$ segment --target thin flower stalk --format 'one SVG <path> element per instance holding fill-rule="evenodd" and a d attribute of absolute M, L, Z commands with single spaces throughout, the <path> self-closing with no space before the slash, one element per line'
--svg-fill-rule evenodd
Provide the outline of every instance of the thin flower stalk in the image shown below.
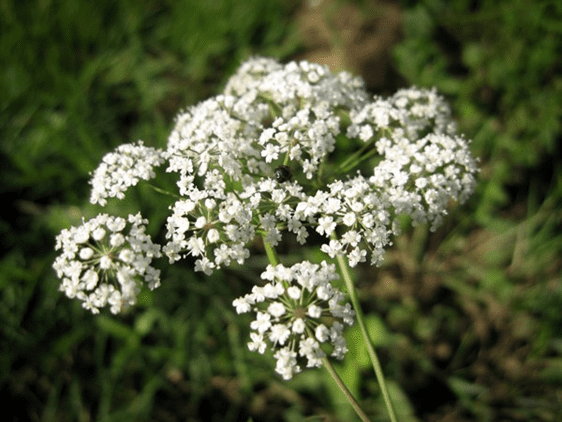
<path fill-rule="evenodd" d="M 367 331 L 363 313 L 359 302 L 357 296 L 356 290 L 347 264 L 342 256 L 337 256 L 337 263 L 345 283 L 356 317 L 366 347 L 380 388 L 382 393 L 383 397 L 391 422 L 397 422 L 395 411 L 387 389 L 384 374 L 382 368 Z"/>
<path fill-rule="evenodd" d="M 354 397 L 353 396 L 345 384 L 341 379 L 335 370 L 329 359 L 323 357 L 323 362 L 325 367 L 329 373 L 332 378 L 333 378 L 337 385 L 351 405 L 359 417 L 363 422 L 370 422 L 370 420 Z"/>

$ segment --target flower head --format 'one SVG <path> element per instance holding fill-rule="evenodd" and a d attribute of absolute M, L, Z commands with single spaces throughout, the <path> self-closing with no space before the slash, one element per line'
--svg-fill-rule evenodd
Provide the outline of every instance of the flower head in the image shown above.
<path fill-rule="evenodd" d="M 119 313 L 122 309 L 135 303 L 143 280 L 151 290 L 160 285 L 160 271 L 150 265 L 153 258 L 161 257 L 160 246 L 153 243 L 145 231 L 146 220 L 142 219 L 140 215 L 129 215 L 127 219 L 101 214 L 92 219 L 84 222 L 81 226 L 64 229 L 56 238 L 56 250 L 63 250 L 52 265 L 61 281 L 60 289 L 70 298 L 76 298 L 83 302 L 82 306 L 95 314 L 108 304 L 112 313 Z"/>
<path fill-rule="evenodd" d="M 320 249 L 332 257 L 345 254 L 352 266 L 366 261 L 380 266 L 392 235 L 398 234 L 400 217 L 408 214 L 414 224 L 429 223 L 432 230 L 441 223 L 450 200 L 465 201 L 474 189 L 477 167 L 466 139 L 459 135 L 446 100 L 433 89 L 407 88 L 388 98 L 376 97 L 370 100 L 361 80 L 346 73 L 332 74 L 328 67 L 304 61 L 281 64 L 272 59 L 255 57 L 245 61 L 228 82 L 223 93 L 198 104 L 181 113 L 169 138 L 164 156 L 169 164 L 167 171 L 177 173 L 181 199 L 172 207 L 164 251 L 172 262 L 189 255 L 196 258 L 195 269 L 207 274 L 232 262 L 243 263 L 251 252 L 247 246 L 259 234 L 272 246 L 280 244 L 286 232 L 294 234 L 298 243 L 305 244 L 310 233 L 315 232 L 326 238 Z M 338 137 L 347 138 L 348 148 L 358 152 L 341 164 L 331 162 Z"/>
<path fill-rule="evenodd" d="M 329 265 L 324 262 L 320 265 L 304 261 L 289 268 L 279 265 L 275 266 L 269 265 L 262 275 L 262 279 L 271 281 L 262 287 L 255 286 L 251 293 L 237 299 L 232 303 L 238 313 L 254 312 L 257 318 L 249 325 L 253 331 L 251 335 L 252 342 L 248 343 L 249 349 L 263 354 L 268 346 L 277 351 L 273 356 L 277 359 L 276 370 L 284 379 L 289 379 L 296 373 L 301 372 L 301 365 L 308 367 L 320 367 L 326 354 L 321 345 L 331 345 L 331 355 L 341 360 L 347 351 L 346 342 L 343 336 L 343 324 L 352 325 L 355 314 L 349 304 L 342 304 L 344 294 L 331 286 L 331 281 L 338 278 L 334 265 Z"/>
<path fill-rule="evenodd" d="M 92 189 L 90 201 L 94 204 L 98 203 L 103 206 L 106 204 L 106 197 L 116 197 L 119 199 L 124 199 L 124 193 L 128 188 L 137 184 L 139 179 L 148 180 L 155 177 L 155 173 L 153 167 L 161 165 L 164 161 L 162 151 L 149 147 L 144 146 L 141 140 L 136 144 L 124 144 L 118 147 L 115 152 L 109 153 L 104 156 L 101 163 L 95 171 L 91 180 Z"/>

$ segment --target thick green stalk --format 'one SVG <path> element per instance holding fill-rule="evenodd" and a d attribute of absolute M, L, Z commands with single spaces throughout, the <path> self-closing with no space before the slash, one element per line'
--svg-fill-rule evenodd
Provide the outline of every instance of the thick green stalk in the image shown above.
<path fill-rule="evenodd" d="M 358 300 L 356 290 L 346 262 L 343 256 L 337 255 L 337 261 L 351 299 L 352 305 L 356 313 L 356 317 L 365 343 L 367 347 L 371 362 L 381 389 L 386 407 L 392 422 L 398 422 L 395 413 L 387 388 L 380 362 L 370 340 L 366 327 L 363 314 Z"/>
<path fill-rule="evenodd" d="M 264 236 L 262 236 L 262 239 L 268 259 L 271 265 L 275 266 L 278 265 L 279 261 L 277 257 L 277 254 L 275 250 L 271 245 L 270 243 L 266 241 Z"/>

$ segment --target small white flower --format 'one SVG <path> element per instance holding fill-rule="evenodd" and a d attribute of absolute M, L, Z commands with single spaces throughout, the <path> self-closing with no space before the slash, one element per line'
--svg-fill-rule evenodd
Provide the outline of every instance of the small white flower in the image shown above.
<path fill-rule="evenodd" d="M 279 147 L 275 145 L 268 143 L 265 148 L 261 153 L 267 163 L 271 163 L 273 161 L 278 159 L 279 155 Z"/>
<path fill-rule="evenodd" d="M 270 340 L 274 343 L 279 343 L 280 345 L 284 345 L 291 333 L 290 329 L 286 325 L 282 324 L 274 324 L 271 328 L 269 335 Z"/>
<path fill-rule="evenodd" d="M 203 228 L 207 222 L 206 218 L 204 216 L 200 216 L 196 221 L 195 223 L 195 227 L 199 229 Z"/>
<path fill-rule="evenodd" d="M 351 267 L 355 267 L 359 262 L 365 262 L 366 258 L 367 251 L 359 248 L 360 247 L 356 247 L 348 254 L 348 258 L 349 264 Z"/>
<path fill-rule="evenodd" d="M 251 310 L 251 306 L 249 302 L 246 297 L 240 297 L 242 298 L 238 298 L 233 301 L 233 305 L 236 309 L 237 314 L 245 313 L 249 312 Z"/>
<path fill-rule="evenodd" d="M 285 292 L 284 287 L 279 283 L 269 283 L 264 286 L 263 285 L 263 290 L 262 290 L 265 297 L 269 299 L 276 299 Z"/>
<path fill-rule="evenodd" d="M 427 179 L 423 177 L 419 177 L 421 178 L 417 178 L 415 183 L 417 188 L 422 189 L 426 187 L 428 182 L 427 183 Z"/>
<path fill-rule="evenodd" d="M 79 255 L 80 259 L 85 260 L 91 259 L 94 254 L 94 253 L 93 249 L 86 247 L 81 249 Z"/>
<path fill-rule="evenodd" d="M 321 247 L 321 251 L 327 254 L 332 258 L 342 253 L 343 249 L 341 242 L 337 240 L 331 239 L 328 245 L 324 244 Z"/>
<path fill-rule="evenodd" d="M 269 314 L 276 318 L 278 318 L 282 316 L 286 311 L 285 307 L 282 303 L 278 302 L 274 302 L 269 305 L 269 306 L 267 310 Z"/>
<path fill-rule="evenodd" d="M 306 314 L 313 318 L 318 318 L 321 316 L 322 312 L 322 308 L 316 305 L 311 305 L 308 309 Z"/>
<path fill-rule="evenodd" d="M 322 343 L 327 341 L 329 338 L 329 331 L 328 329 L 325 325 L 321 324 L 316 327 L 315 334 L 316 339 Z"/>
<path fill-rule="evenodd" d="M 84 243 L 88 241 L 91 233 L 90 232 L 87 227 L 82 226 L 75 229 L 72 234 L 73 234 L 73 239 L 75 244 L 79 244 Z"/>
<path fill-rule="evenodd" d="M 347 245 L 356 246 L 357 246 L 360 241 L 361 241 L 361 237 L 359 233 L 357 231 L 353 230 L 348 230 L 350 231 L 345 232 L 342 237 L 342 243 Z"/>
<path fill-rule="evenodd" d="M 248 343 L 248 347 L 250 351 L 258 351 L 258 353 L 263 354 L 267 346 L 267 345 L 263 340 L 263 335 L 252 332 L 250 335 L 252 342 Z"/>
<path fill-rule="evenodd" d="M 288 380 L 292 378 L 293 374 L 297 373 L 301 371 L 300 366 L 297 365 L 297 359 L 296 361 L 297 354 L 293 351 L 286 347 L 278 350 L 274 356 L 277 360 L 276 367 L 276 372 L 280 374 L 284 380 Z"/>
<path fill-rule="evenodd" d="M 319 298 L 325 301 L 329 300 L 332 296 L 334 292 L 334 289 L 331 284 L 326 284 L 318 286 L 316 292 Z"/>
<path fill-rule="evenodd" d="M 191 254 L 195 256 L 199 256 L 203 254 L 204 249 L 205 245 L 204 244 L 203 239 L 196 237 L 191 237 L 187 243 L 187 247 Z"/>
<path fill-rule="evenodd" d="M 336 223 L 333 221 L 333 217 L 329 216 L 325 216 L 327 217 L 321 217 L 318 222 L 319 224 L 316 229 L 316 230 L 319 234 L 329 236 L 333 232 L 336 227 Z"/>
<path fill-rule="evenodd" d="M 322 363 L 322 358 L 324 358 L 325 354 L 320 347 L 319 343 L 314 339 L 309 337 L 303 341 L 299 345 L 299 355 L 307 357 L 307 367 L 321 367 Z"/>
<path fill-rule="evenodd" d="M 305 331 L 306 326 L 304 320 L 301 318 L 297 318 L 293 323 L 292 330 L 294 333 L 301 334 Z"/>
<path fill-rule="evenodd" d="M 204 257 L 196 260 L 194 270 L 196 271 L 200 271 L 207 275 L 211 275 L 215 266 L 216 265 L 207 258 L 208 257 Z"/>
<path fill-rule="evenodd" d="M 220 234 L 218 230 L 214 228 L 213 228 L 209 230 L 207 236 L 207 240 L 211 243 L 216 243 L 220 238 Z"/>
<path fill-rule="evenodd" d="M 104 255 L 100 257 L 99 261 L 99 265 L 102 270 L 108 270 L 112 268 L 113 261 L 112 260 L 109 256 L 105 255 Z"/>
<path fill-rule="evenodd" d="M 271 318 L 270 314 L 259 312 L 258 311 L 256 318 L 257 319 L 250 324 L 251 328 L 256 330 L 261 334 L 262 334 L 268 330 L 271 326 L 270 318 Z"/>
<path fill-rule="evenodd" d="M 291 299 L 296 300 L 300 299 L 301 295 L 301 290 L 296 286 L 292 286 L 288 288 L 287 291 L 288 294 Z"/>
<path fill-rule="evenodd" d="M 122 233 L 112 233 L 110 237 L 110 244 L 113 248 L 117 248 L 121 246 L 125 243 L 126 240 Z"/>
<path fill-rule="evenodd" d="M 349 212 L 345 214 L 343 218 L 343 223 L 348 226 L 352 226 L 355 224 L 356 220 L 356 214 L 353 212 Z"/>
<path fill-rule="evenodd" d="M 93 240 L 100 241 L 105 237 L 106 231 L 106 230 L 101 227 L 97 227 L 92 233 Z"/>
<path fill-rule="evenodd" d="M 109 230 L 115 233 L 116 232 L 121 232 L 125 227 L 127 222 L 124 218 L 118 217 L 108 217 L 108 218 L 105 224 Z"/>
<path fill-rule="evenodd" d="M 92 269 L 88 269 L 84 274 L 82 278 L 83 283 L 84 281 L 84 286 L 85 290 L 91 290 L 95 288 L 98 282 L 99 278 L 98 273 Z"/>
<path fill-rule="evenodd" d="M 334 197 L 329 197 L 326 204 L 325 205 L 325 213 L 328 214 L 334 214 L 341 210 L 341 201 L 338 199 Z"/>

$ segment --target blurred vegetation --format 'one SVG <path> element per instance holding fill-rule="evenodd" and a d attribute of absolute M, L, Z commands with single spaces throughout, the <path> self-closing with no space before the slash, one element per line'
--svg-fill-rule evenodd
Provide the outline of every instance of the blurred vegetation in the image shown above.
<path fill-rule="evenodd" d="M 100 211 L 89 203 L 88 175 L 107 151 L 122 143 L 143 139 L 147 145 L 163 146 L 178 110 L 216 93 L 241 61 L 255 53 L 287 60 L 301 48 L 294 19 L 300 1 L 262 0 L 136 1 L 0 0 L 0 144 L 3 206 L 0 217 L 0 396 L 8 404 L 8 420 L 77 421 L 187 421 L 290 420 L 349 420 L 354 416 L 322 371 L 307 371 L 287 384 L 273 375 L 271 358 L 248 352 L 246 322 L 232 311 L 231 299 L 247 292 L 254 281 L 253 268 L 235 268 L 208 278 L 193 274 L 188 263 L 168 269 L 161 289 L 141 294 L 138 306 L 125 316 L 91 316 L 57 291 L 58 282 L 52 269 L 54 236 L 62 229 Z M 473 140 L 473 152 L 481 158 L 481 181 L 470 203 L 453 208 L 445 226 L 432 234 L 422 227 L 404 233 L 381 269 L 361 268 L 361 293 L 370 321 L 372 339 L 379 349 L 401 420 L 556 421 L 562 419 L 562 236 L 562 176 L 560 151 L 562 106 L 562 8 L 557 1 L 403 1 L 403 41 L 394 48 L 394 66 L 406 85 L 435 86 L 450 99 L 460 130 Z M 351 358 L 338 367 L 370 414 L 386 419 L 376 383 L 362 351 L 351 351 Z M 161 197 L 142 189 L 124 206 L 153 214 Z M 152 221 L 154 234 L 165 216 L 162 209 Z M 369 11 L 369 1 L 348 1 Z"/>
<path fill-rule="evenodd" d="M 436 412 L 430 401 L 416 406 L 418 414 L 451 420 L 554 421 L 562 419 L 562 384 L 561 359 L 562 319 L 558 310 L 562 305 L 562 169 L 561 165 L 562 79 L 562 3 L 555 1 L 459 1 L 424 0 L 420 2 L 403 1 L 404 39 L 394 49 L 395 66 L 410 85 L 435 86 L 450 99 L 460 130 L 473 140 L 472 149 L 481 159 L 481 173 L 477 192 L 468 205 L 454 209 L 447 225 L 430 236 L 424 228 L 418 228 L 397 242 L 397 266 L 401 281 L 396 288 L 403 292 L 399 300 L 381 301 L 379 309 L 387 309 L 387 319 L 403 348 L 414 348 L 415 352 L 404 352 L 401 372 L 408 362 L 419 369 L 403 374 L 404 382 L 410 382 L 409 390 L 419 391 L 433 384 L 433 406 L 442 408 Z"/>
<path fill-rule="evenodd" d="M 1 260 L 0 265 L 0 395 L 14 414 L 9 420 L 81 421 L 96 420 L 196 420 L 210 414 L 206 420 L 236 420 L 250 408 L 241 401 L 248 396 L 250 385 L 246 379 L 237 400 L 227 401 L 228 381 L 237 368 L 248 372 L 243 359 L 246 348 L 233 317 L 230 303 L 247 288 L 229 294 L 224 279 L 199 280 L 188 266 L 170 272 L 159 295 L 146 294 L 136 310 L 122 319 L 107 315 L 96 319 L 60 295 L 51 266 L 54 255 L 54 235 L 62 229 L 100 211 L 88 204 L 89 176 L 103 155 L 122 143 L 143 139 L 147 145 L 164 146 L 178 110 L 216 93 L 242 60 L 255 53 L 283 58 L 299 47 L 290 18 L 298 3 L 291 1 L 117 1 L 36 0 L 27 2 L 0 0 L 0 147 L 2 176 L 1 191 L 5 205 L 0 215 Z M 162 199 L 143 191 L 126 206 L 143 210 Z M 262 373 L 255 367 L 251 383 L 269 378 L 269 369 L 266 364 Z"/>
<path fill-rule="evenodd" d="M 480 221 L 488 221 L 500 207 L 510 205 L 516 197 L 520 200 L 529 194 L 530 181 L 548 189 L 559 158 L 562 109 L 562 63 L 559 59 L 562 52 L 562 3 L 555 1 L 454 1 L 428 0 L 414 3 L 404 14 L 404 41 L 394 50 L 397 68 L 409 82 L 423 86 L 434 86 L 452 99 L 462 132 L 473 134 L 474 152 L 483 159 L 483 178 L 482 193 L 479 197 L 477 215 Z M 544 197 L 546 190 L 541 188 Z"/>

